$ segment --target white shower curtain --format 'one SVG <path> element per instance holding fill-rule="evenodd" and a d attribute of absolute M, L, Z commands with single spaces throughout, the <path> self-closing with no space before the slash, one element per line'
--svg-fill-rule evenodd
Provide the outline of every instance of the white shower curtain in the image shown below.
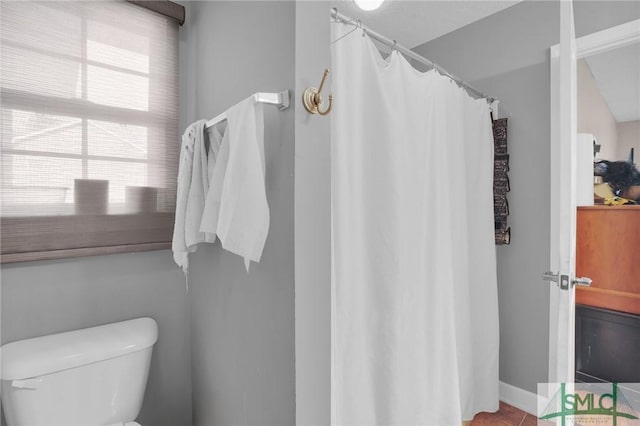
<path fill-rule="evenodd" d="M 498 407 L 498 321 L 492 189 L 493 153 L 491 124 L 487 100 L 474 100 L 448 78 L 433 71 L 421 74 L 396 51 L 384 60 L 369 37 L 348 24 L 332 23 L 332 45 L 334 109 L 332 113 L 332 421 L 334 425 L 459 425 L 479 411 L 496 411 Z"/>

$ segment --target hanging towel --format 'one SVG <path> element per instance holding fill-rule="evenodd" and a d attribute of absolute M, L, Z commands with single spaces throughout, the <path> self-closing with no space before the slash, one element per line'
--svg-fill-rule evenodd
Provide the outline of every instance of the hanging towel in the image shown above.
<path fill-rule="evenodd" d="M 208 160 L 205 133 L 206 120 L 199 120 L 188 127 L 183 134 L 182 138 L 178 176 L 176 208 L 172 247 L 175 262 L 187 273 L 188 267 L 188 253 L 195 251 L 197 243 L 204 242 L 215 242 L 215 235 L 206 234 L 199 231 L 206 194 L 209 188 L 209 176 L 214 163 Z"/>
<path fill-rule="evenodd" d="M 223 248 L 244 258 L 245 266 L 248 272 L 250 261 L 260 262 L 269 227 L 270 216 L 265 187 L 264 121 L 263 112 L 263 105 L 252 96 L 230 108 L 225 114 L 227 125 L 223 135 L 216 133 L 212 138 L 212 146 L 219 145 L 204 208 L 200 231 L 211 235 L 216 234 L 220 240 Z"/>

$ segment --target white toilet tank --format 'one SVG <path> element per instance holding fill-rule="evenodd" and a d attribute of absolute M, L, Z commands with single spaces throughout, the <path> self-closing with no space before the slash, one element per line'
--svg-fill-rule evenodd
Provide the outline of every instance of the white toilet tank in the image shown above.
<path fill-rule="evenodd" d="M 139 318 L 131 320 L 9 343 L 1 347 L 1 395 L 4 412 L 8 426 L 70 426 L 74 425 L 95 426 L 132 422 L 138 416 L 142 403 L 147 380 L 152 350 L 158 331 L 156 321 L 150 318 Z"/>

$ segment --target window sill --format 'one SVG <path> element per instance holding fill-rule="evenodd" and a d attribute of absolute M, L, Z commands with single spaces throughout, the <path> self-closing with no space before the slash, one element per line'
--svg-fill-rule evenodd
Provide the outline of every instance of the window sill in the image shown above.
<path fill-rule="evenodd" d="M 120 253 L 166 249 L 171 246 L 171 242 L 174 217 L 173 213 L 156 212 L 154 213 L 109 215 L 32 216 L 34 217 L 2 217 L 0 223 L 0 230 L 2 237 L 2 245 L 0 263 L 18 262 Z"/>
<path fill-rule="evenodd" d="M 127 245 L 100 247 L 58 250 L 39 252 L 12 253 L 0 255 L 0 264 L 60 259 L 93 256 L 149 251 L 171 249 L 171 242 L 162 242 L 160 243 L 137 244 Z"/>

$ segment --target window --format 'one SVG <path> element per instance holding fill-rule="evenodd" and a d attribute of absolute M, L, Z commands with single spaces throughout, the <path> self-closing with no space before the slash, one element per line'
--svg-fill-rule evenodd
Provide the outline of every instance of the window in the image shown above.
<path fill-rule="evenodd" d="M 1 37 L 1 200 L 2 262 L 17 261 L 168 247 L 171 238 L 179 148 L 177 84 L 177 21 L 126 2 L 45 2 L 2 2 Z"/>

